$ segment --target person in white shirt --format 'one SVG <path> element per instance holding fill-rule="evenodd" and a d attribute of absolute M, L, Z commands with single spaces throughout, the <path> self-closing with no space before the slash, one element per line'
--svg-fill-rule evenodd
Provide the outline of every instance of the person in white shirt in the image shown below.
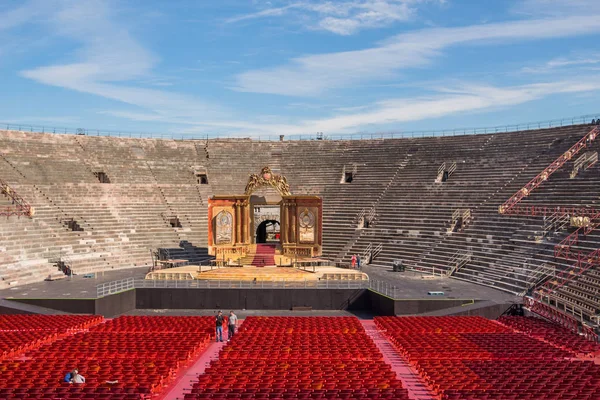
<path fill-rule="evenodd" d="M 230 313 L 228 320 L 228 340 L 230 340 L 234 337 L 237 325 L 237 317 L 232 310 Z"/>
<path fill-rule="evenodd" d="M 83 375 L 79 374 L 77 369 L 75 369 L 72 374 L 72 376 L 71 378 L 73 383 L 80 384 L 85 383 L 85 378 Z"/>

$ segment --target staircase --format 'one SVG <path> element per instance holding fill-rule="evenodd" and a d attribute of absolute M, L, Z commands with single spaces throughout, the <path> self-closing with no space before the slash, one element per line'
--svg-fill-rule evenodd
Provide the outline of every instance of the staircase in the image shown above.
<path fill-rule="evenodd" d="M 0 191 L 6 198 L 12 202 L 13 207 L 6 208 L 0 209 L 0 215 L 5 216 L 11 216 L 11 215 L 32 217 L 34 214 L 34 210 L 29 203 L 28 203 L 20 196 L 16 193 L 14 189 L 10 187 L 7 183 L 0 179 Z"/>
<path fill-rule="evenodd" d="M 536 293 L 538 297 L 542 297 L 551 295 L 559 289 L 575 279 L 583 275 L 587 271 L 593 268 L 600 266 L 600 248 L 579 259 L 573 264 L 563 271 L 556 275 L 555 279 L 547 281 Z"/>
<path fill-rule="evenodd" d="M 454 254 L 449 263 L 450 269 L 447 273 L 448 276 L 451 276 L 457 272 L 472 259 L 472 252 L 468 251 L 464 252 L 459 251 Z"/>
<path fill-rule="evenodd" d="M 590 217 L 588 224 L 579 228 L 556 245 L 554 249 L 554 257 L 569 260 L 574 260 L 576 261 L 559 273 L 552 279 L 545 282 L 543 286 L 536 291 L 537 298 L 551 295 L 570 282 L 581 276 L 590 269 L 600 266 L 600 249 L 595 250 L 588 253 L 583 251 L 573 251 L 572 248 L 578 244 L 580 236 L 584 236 L 590 233 L 600 225 L 600 211 Z"/>
<path fill-rule="evenodd" d="M 367 334 L 375 344 L 383 356 L 384 361 L 391 366 L 397 377 L 402 383 L 404 388 L 406 388 L 411 399 L 420 400 L 425 400 L 434 399 L 435 397 L 428 389 L 417 372 L 403 358 L 396 350 L 392 344 L 388 341 L 377 327 L 373 320 L 362 320 L 361 322 Z"/>
<path fill-rule="evenodd" d="M 590 217 L 583 217 L 585 218 L 589 218 L 584 226 L 582 226 L 568 236 L 555 246 L 554 253 L 555 258 L 574 259 L 581 260 L 583 255 L 581 251 L 576 252 L 572 252 L 572 247 L 578 244 L 580 236 L 584 236 L 590 233 L 600 225 L 600 211 L 596 211 L 595 214 L 590 215 Z"/>
<path fill-rule="evenodd" d="M 573 169 L 570 174 L 570 179 L 574 179 L 578 174 L 581 169 L 587 170 L 598 162 L 598 152 L 586 152 L 577 159 L 574 164 Z"/>
<path fill-rule="evenodd" d="M 526 278 L 526 290 L 518 294 L 523 296 L 527 293 L 529 289 L 533 288 L 542 284 L 548 279 L 552 277 L 556 276 L 556 270 L 553 266 L 546 264 L 542 264 L 536 267 L 527 266 L 523 269 L 529 272 Z"/>
<path fill-rule="evenodd" d="M 242 265 L 251 265 L 256 267 L 275 266 L 276 264 L 275 260 L 275 256 L 277 253 L 277 244 L 257 244 L 254 252 L 250 252 L 244 257 L 240 261 Z"/>
<path fill-rule="evenodd" d="M 364 264 L 367 265 L 371 263 L 376 257 L 376 256 L 380 254 L 383 249 L 383 245 L 384 244 L 380 243 L 375 247 L 374 248 L 372 243 L 369 243 L 369 244 L 364 251 L 362 255 L 362 260 L 364 260 Z"/>
<path fill-rule="evenodd" d="M 558 232 L 563 230 L 567 228 L 570 219 L 568 215 L 556 212 L 552 214 L 547 218 L 544 218 L 543 232 L 543 236 L 546 237 L 548 236 L 550 232 Z"/>
<path fill-rule="evenodd" d="M 282 175 L 282 155 L 283 151 L 281 143 L 273 143 L 271 146 L 271 156 L 270 160 L 269 165 L 273 174 L 278 175 Z"/>
<path fill-rule="evenodd" d="M 453 162 L 447 169 L 447 166 L 445 162 L 438 168 L 437 178 L 436 176 L 435 183 L 441 183 L 445 181 L 444 178 L 445 173 L 447 173 L 446 178 L 446 180 L 454 173 L 457 167 L 457 163 Z"/>

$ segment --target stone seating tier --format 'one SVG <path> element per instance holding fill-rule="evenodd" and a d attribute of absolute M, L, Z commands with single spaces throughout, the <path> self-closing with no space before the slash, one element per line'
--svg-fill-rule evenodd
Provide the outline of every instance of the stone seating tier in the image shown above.
<path fill-rule="evenodd" d="M 4 282 L 31 283 L 57 271 L 52 262 L 63 257 L 71 262 L 74 270 L 89 272 L 151 264 L 150 249 L 167 248 L 173 258 L 186 258 L 196 263 L 207 257 L 207 199 L 214 194 L 242 194 L 249 175 L 266 166 L 287 177 L 293 193 L 315 195 L 323 197 L 323 255 L 332 260 L 349 261 L 351 254 L 364 252 L 368 245 L 383 244 L 383 250 L 373 261 L 373 265 L 388 269 L 396 258 L 427 273 L 451 270 L 449 262 L 457 252 L 472 252 L 471 260 L 455 273 L 455 277 L 517 293 L 526 289 L 532 270 L 546 263 L 559 270 L 568 267 L 568 260 L 553 260 L 553 245 L 573 231 L 550 233 L 540 243 L 541 219 L 498 215 L 498 207 L 591 129 L 584 125 L 534 131 L 430 138 L 348 141 L 303 141 L 261 142 L 249 140 L 187 141 L 44 134 L 8 131 L 0 131 L 0 175 L 37 209 L 34 219 L 12 217 L 0 226 L 0 275 Z M 523 201 L 527 204 L 593 205 L 598 199 L 597 165 L 569 180 L 572 161 Z M 560 295 L 573 299 L 577 298 L 594 308 L 585 279 L 595 279 L 589 274 Z M 448 234 L 455 209 L 471 209 L 472 219 L 464 228 Z M 447 182 L 435 183 L 439 166 L 456 162 L 456 169 Z M 374 209 L 374 218 L 367 229 L 358 229 L 357 214 Z M 598 235 L 592 234 L 577 244 L 580 249 L 597 249 Z M 64 221 L 75 220 L 84 231 L 70 231 Z M 199 185 L 194 172 L 207 173 L 208 184 Z M 96 172 L 105 172 L 111 184 L 99 183 Z M 343 172 L 353 172 L 352 183 L 343 183 Z M 172 217 L 178 217 L 181 227 L 170 226 Z"/>

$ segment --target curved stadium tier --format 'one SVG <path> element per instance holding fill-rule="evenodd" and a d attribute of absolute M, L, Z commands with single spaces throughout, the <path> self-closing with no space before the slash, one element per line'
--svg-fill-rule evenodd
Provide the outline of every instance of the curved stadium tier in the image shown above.
<path fill-rule="evenodd" d="M 148 268 L 153 264 L 149 253 L 168 249 L 170 258 L 197 264 L 209 261 L 207 207 L 210 196 L 240 193 L 251 174 L 268 165 L 274 173 L 286 177 L 294 194 L 320 196 L 323 200 L 323 239 L 322 258 L 334 263 L 349 264 L 352 254 L 369 254 L 370 271 L 389 269 L 399 259 L 410 270 L 427 275 L 444 275 L 517 294 L 535 294 L 547 304 L 569 310 L 584 319 L 594 320 L 600 307 L 597 288 L 600 276 L 593 266 L 598 264 L 600 237 L 594 229 L 599 214 L 586 214 L 583 229 L 575 237 L 572 217 L 581 215 L 556 209 L 596 209 L 600 194 L 599 166 L 596 162 L 600 140 L 589 140 L 593 125 L 575 125 L 555 128 L 502 133 L 419 138 L 354 140 L 262 141 L 247 139 L 173 140 L 50 134 L 0 130 L 0 177 L 2 188 L 0 207 L 7 216 L 0 225 L 0 288 L 6 289 L 61 276 L 65 266 L 80 274 L 137 267 Z M 565 162 L 518 202 L 522 212 L 499 213 L 499 207 L 561 157 Z M 566 152 L 588 135 L 584 147 L 566 157 Z"/>

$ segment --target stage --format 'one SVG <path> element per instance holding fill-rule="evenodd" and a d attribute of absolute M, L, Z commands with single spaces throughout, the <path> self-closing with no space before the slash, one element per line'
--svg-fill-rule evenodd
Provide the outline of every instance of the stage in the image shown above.
<path fill-rule="evenodd" d="M 365 281 L 369 279 L 367 274 L 356 270 L 345 269 L 332 266 L 312 266 L 303 268 L 281 267 L 272 266 L 258 267 L 249 265 L 237 267 L 196 266 L 190 265 L 181 267 L 153 271 L 148 273 L 145 279 L 154 280 L 206 280 L 268 282 L 299 282 L 322 281 L 328 280 L 333 281 Z"/>
<path fill-rule="evenodd" d="M 519 297 L 491 288 L 447 278 L 424 280 L 417 273 L 393 273 L 377 268 L 366 267 L 362 270 L 370 275 L 371 281 L 348 282 L 347 288 L 344 282 L 333 288 L 316 288 L 309 285 L 305 288 L 286 288 L 267 282 L 251 287 L 238 288 L 226 287 L 189 287 L 133 288 L 102 297 L 97 296 L 96 285 L 131 278 L 143 282 L 148 269 L 140 268 L 107 272 L 94 278 L 80 276 L 48 282 L 43 282 L 1 290 L 0 296 L 3 300 L 0 305 L 5 312 L 10 312 L 10 308 L 18 309 L 27 304 L 27 312 L 47 313 L 51 310 L 73 313 L 99 314 L 109 317 L 131 313 L 153 313 L 157 312 L 180 313 L 211 312 L 218 309 L 251 310 L 258 312 L 281 313 L 318 310 L 325 312 L 351 312 L 363 315 L 413 315 L 450 312 L 458 314 L 497 316 L 512 304 L 521 302 Z M 372 280 L 383 280 L 398 287 L 394 299 L 377 292 Z M 444 296 L 429 296 L 430 291 L 444 291 Z"/>

